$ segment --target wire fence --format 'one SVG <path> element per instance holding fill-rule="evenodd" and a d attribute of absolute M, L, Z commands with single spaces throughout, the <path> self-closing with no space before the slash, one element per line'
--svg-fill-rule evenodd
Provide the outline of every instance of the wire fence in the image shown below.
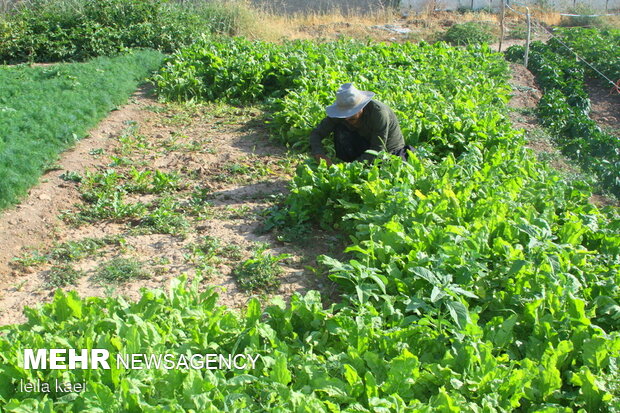
<path fill-rule="evenodd" d="M 526 13 L 515 9 L 508 3 L 505 7 L 518 15 L 525 16 L 529 19 L 528 24 L 533 24 L 545 32 L 559 43 L 575 56 L 576 59 L 586 65 L 603 79 L 611 85 L 614 90 L 619 91 L 620 79 L 614 81 L 607 75 L 593 65 L 580 55 L 558 36 L 557 36 L 541 22 L 530 16 L 530 8 L 522 3 L 512 1 L 509 3 L 526 8 Z M 600 15 L 587 15 L 565 14 L 560 13 L 560 15 L 575 17 L 600 17 Z M 525 57 L 525 64 L 527 67 L 527 56 L 529 44 L 526 44 Z"/>

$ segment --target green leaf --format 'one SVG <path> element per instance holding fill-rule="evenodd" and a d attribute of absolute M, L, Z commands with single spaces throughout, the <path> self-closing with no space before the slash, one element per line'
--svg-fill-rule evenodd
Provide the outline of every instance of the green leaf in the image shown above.
<path fill-rule="evenodd" d="M 82 318 L 82 303 L 76 292 L 72 291 L 65 293 L 59 289 L 55 291 L 54 302 L 54 314 L 58 321 L 65 321 L 71 317 Z"/>
<path fill-rule="evenodd" d="M 364 376 L 364 381 L 367 399 L 369 400 L 378 396 L 379 393 L 377 383 L 373 374 L 369 371 L 367 371 Z"/>
<path fill-rule="evenodd" d="M 86 390 L 84 393 L 84 399 L 86 407 L 93 412 L 105 412 L 116 409 L 117 401 L 115 396 L 110 389 L 106 385 L 96 382 L 89 382 Z"/>
<path fill-rule="evenodd" d="M 580 398 L 584 400 L 587 412 L 601 411 L 602 403 L 611 399 L 611 395 L 605 392 L 597 383 L 596 378 L 587 366 L 583 366 L 579 371 L 574 373 L 571 378 L 571 383 L 579 387 Z"/>
<path fill-rule="evenodd" d="M 271 379 L 279 383 L 284 385 L 288 385 L 291 381 L 292 377 L 290 372 L 287 367 L 287 361 L 286 354 L 282 353 L 278 353 L 276 356 L 275 363 L 270 373 Z"/>
<path fill-rule="evenodd" d="M 469 320 L 469 313 L 465 306 L 459 301 L 448 301 L 445 303 L 449 311 L 452 318 L 459 328 L 464 329 L 467 324 Z"/>
<path fill-rule="evenodd" d="M 440 287 L 434 286 L 431 293 L 430 298 L 431 302 L 434 303 L 440 300 L 447 295 L 439 288 Z"/>
<path fill-rule="evenodd" d="M 503 321 L 503 322 L 495 332 L 492 337 L 492 341 L 496 347 L 504 347 L 508 344 L 514 341 L 513 337 L 513 333 L 514 327 L 518 320 L 518 315 L 512 315 Z"/>
<path fill-rule="evenodd" d="M 594 337 L 584 341 L 582 348 L 582 358 L 585 365 L 594 371 L 600 371 L 607 366 L 608 352 L 606 346 L 608 340 L 601 337 Z"/>
<path fill-rule="evenodd" d="M 425 268 L 421 267 L 413 267 L 409 269 L 415 277 L 421 278 L 427 281 L 433 285 L 439 285 L 440 281 L 438 277 L 431 271 Z"/>
<path fill-rule="evenodd" d="M 343 369 L 344 367 L 344 376 L 348 383 L 351 388 L 351 396 L 356 397 L 356 398 L 363 394 L 365 389 L 364 384 L 361 378 L 358 374 L 354 367 L 348 364 L 344 364 Z"/>
<path fill-rule="evenodd" d="M 246 328 L 249 328 L 255 325 L 262 315 L 260 302 L 256 298 L 252 298 L 249 302 L 247 307 L 246 314 Z"/>

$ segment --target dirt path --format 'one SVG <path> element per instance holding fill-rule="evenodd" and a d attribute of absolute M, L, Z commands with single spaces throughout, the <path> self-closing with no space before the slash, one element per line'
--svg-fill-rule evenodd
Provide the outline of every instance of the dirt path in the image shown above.
<path fill-rule="evenodd" d="M 23 307 L 49 302 L 57 285 L 76 290 L 83 296 L 104 296 L 119 293 L 134 300 L 142 287 L 165 288 L 171 278 L 183 274 L 202 276 L 204 286 L 216 286 L 220 291 L 220 302 L 233 307 L 242 307 L 252 295 L 265 293 L 242 291 L 231 272 L 247 258 L 277 256 L 282 273 L 271 294 L 287 297 L 296 292 L 318 289 L 327 295 L 336 295 L 335 286 L 313 272 L 318 254 L 341 252 L 343 240 L 334 234 L 318 233 L 303 248 L 278 241 L 273 234 L 256 233 L 264 221 L 262 213 L 287 191 L 287 186 L 299 158 L 285 153 L 281 146 L 270 142 L 262 121 L 260 108 L 237 108 L 225 105 L 179 106 L 159 104 L 143 87 L 132 98 L 128 105 L 110 114 L 88 137 L 61 157 L 57 169 L 47 173 L 19 206 L 3 213 L 0 218 L 0 325 L 24 322 Z M 142 219 L 126 212 L 137 205 L 143 208 Z M 113 281 L 131 275 L 136 275 L 125 283 Z M 266 273 L 259 282 L 274 274 Z"/>
<path fill-rule="evenodd" d="M 586 83 L 586 89 L 591 101 L 591 116 L 601 128 L 619 137 L 620 137 L 620 94 L 616 93 L 609 84 L 601 81 L 594 80 Z"/>

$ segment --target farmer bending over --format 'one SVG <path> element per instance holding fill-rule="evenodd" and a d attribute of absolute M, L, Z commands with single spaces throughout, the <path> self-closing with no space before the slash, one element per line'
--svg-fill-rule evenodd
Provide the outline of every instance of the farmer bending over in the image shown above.
<path fill-rule="evenodd" d="M 384 151 L 401 157 L 406 160 L 407 150 L 414 150 L 410 145 L 405 146 L 404 139 L 396 115 L 387 105 L 372 99 L 375 93 L 366 91 L 360 91 L 349 82 L 341 86 L 336 93 L 336 102 L 326 108 L 327 115 L 313 131 L 310 136 L 310 142 L 312 154 L 316 160 L 325 159 L 328 165 L 332 162 L 326 155 L 321 141 L 333 132 L 336 156 L 346 162 L 370 160 L 375 156 L 364 152 L 371 150 L 379 152 Z"/>

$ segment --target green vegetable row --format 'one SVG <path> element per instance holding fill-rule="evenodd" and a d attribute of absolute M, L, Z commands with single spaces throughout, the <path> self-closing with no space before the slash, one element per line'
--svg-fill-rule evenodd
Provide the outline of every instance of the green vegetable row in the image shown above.
<path fill-rule="evenodd" d="M 620 216 L 609 217 L 588 203 L 589 193 L 559 179 L 535 161 L 519 144 L 473 150 L 456 161 L 450 156 L 437 165 L 414 157 L 406 165 L 397 159 L 383 160 L 371 167 L 355 164 L 328 167 L 307 165 L 300 167 L 284 209 L 278 217 L 284 227 L 312 222 L 338 227 L 350 235 L 349 260 L 342 262 L 326 257 L 322 261 L 330 270 L 330 277 L 344 286 L 346 305 L 359 309 L 371 304 L 394 331 L 407 327 L 421 329 L 423 337 L 398 343 L 420 358 L 420 369 L 444 372 L 435 380 L 436 390 L 446 389 L 451 399 L 474 411 L 490 404 L 499 411 L 552 409 L 559 412 L 582 408 L 586 411 L 612 411 L 620 402 L 617 361 L 620 354 L 620 259 Z M 480 353 L 481 348 L 488 348 L 489 354 Z"/>
<path fill-rule="evenodd" d="M 558 34 L 562 41 L 567 45 L 582 58 L 599 71 L 612 80 L 616 81 L 620 79 L 620 51 L 617 46 L 620 42 L 620 29 L 610 29 L 602 30 L 594 28 L 575 27 L 558 29 Z M 574 58 L 575 54 L 562 45 L 555 42 L 551 44 L 554 51 L 562 56 Z M 601 76 L 589 66 L 586 64 L 584 68 L 589 76 L 596 78 Z"/>
<path fill-rule="evenodd" d="M 578 161 L 585 170 L 593 172 L 598 179 L 599 186 L 620 198 L 620 140 L 615 136 L 602 130 L 590 116 L 590 102 L 584 83 L 586 74 L 590 77 L 599 76 L 586 65 L 576 60 L 574 56 L 558 39 L 554 38 L 545 43 L 537 42 L 532 43 L 528 67 L 536 76 L 539 84 L 545 93 L 539 104 L 538 111 L 542 124 L 552 132 L 559 147 L 565 155 Z M 620 62 L 613 57 L 618 55 L 618 51 L 613 51 L 610 56 L 602 51 L 617 43 L 618 31 L 576 30 L 562 30 L 559 40 L 568 44 L 582 56 L 612 76 L 620 77 Z M 515 61 L 522 59 L 524 50 L 522 46 L 513 46 L 506 51 L 507 59 Z"/>
<path fill-rule="evenodd" d="M 488 58 L 494 53 L 486 46 L 461 51 L 443 44 L 366 44 L 350 40 L 319 44 L 306 41 L 286 42 L 282 45 L 238 39 L 214 40 L 206 36 L 191 47 L 177 52 L 166 61 L 164 67 L 154 79 L 160 95 L 169 100 L 220 99 L 242 103 L 257 100 L 266 100 L 272 111 L 270 123 L 274 134 L 282 143 L 304 151 L 309 146 L 307 138 L 311 130 L 325 116 L 324 107 L 333 102 L 335 90 L 344 82 L 353 81 L 358 88 L 377 92 L 377 99 L 390 105 L 398 115 L 404 135 L 409 143 L 440 157 L 448 153 L 461 154 L 471 139 L 504 139 L 488 132 L 500 119 L 497 109 L 507 101 L 507 63 L 502 59 Z"/>

